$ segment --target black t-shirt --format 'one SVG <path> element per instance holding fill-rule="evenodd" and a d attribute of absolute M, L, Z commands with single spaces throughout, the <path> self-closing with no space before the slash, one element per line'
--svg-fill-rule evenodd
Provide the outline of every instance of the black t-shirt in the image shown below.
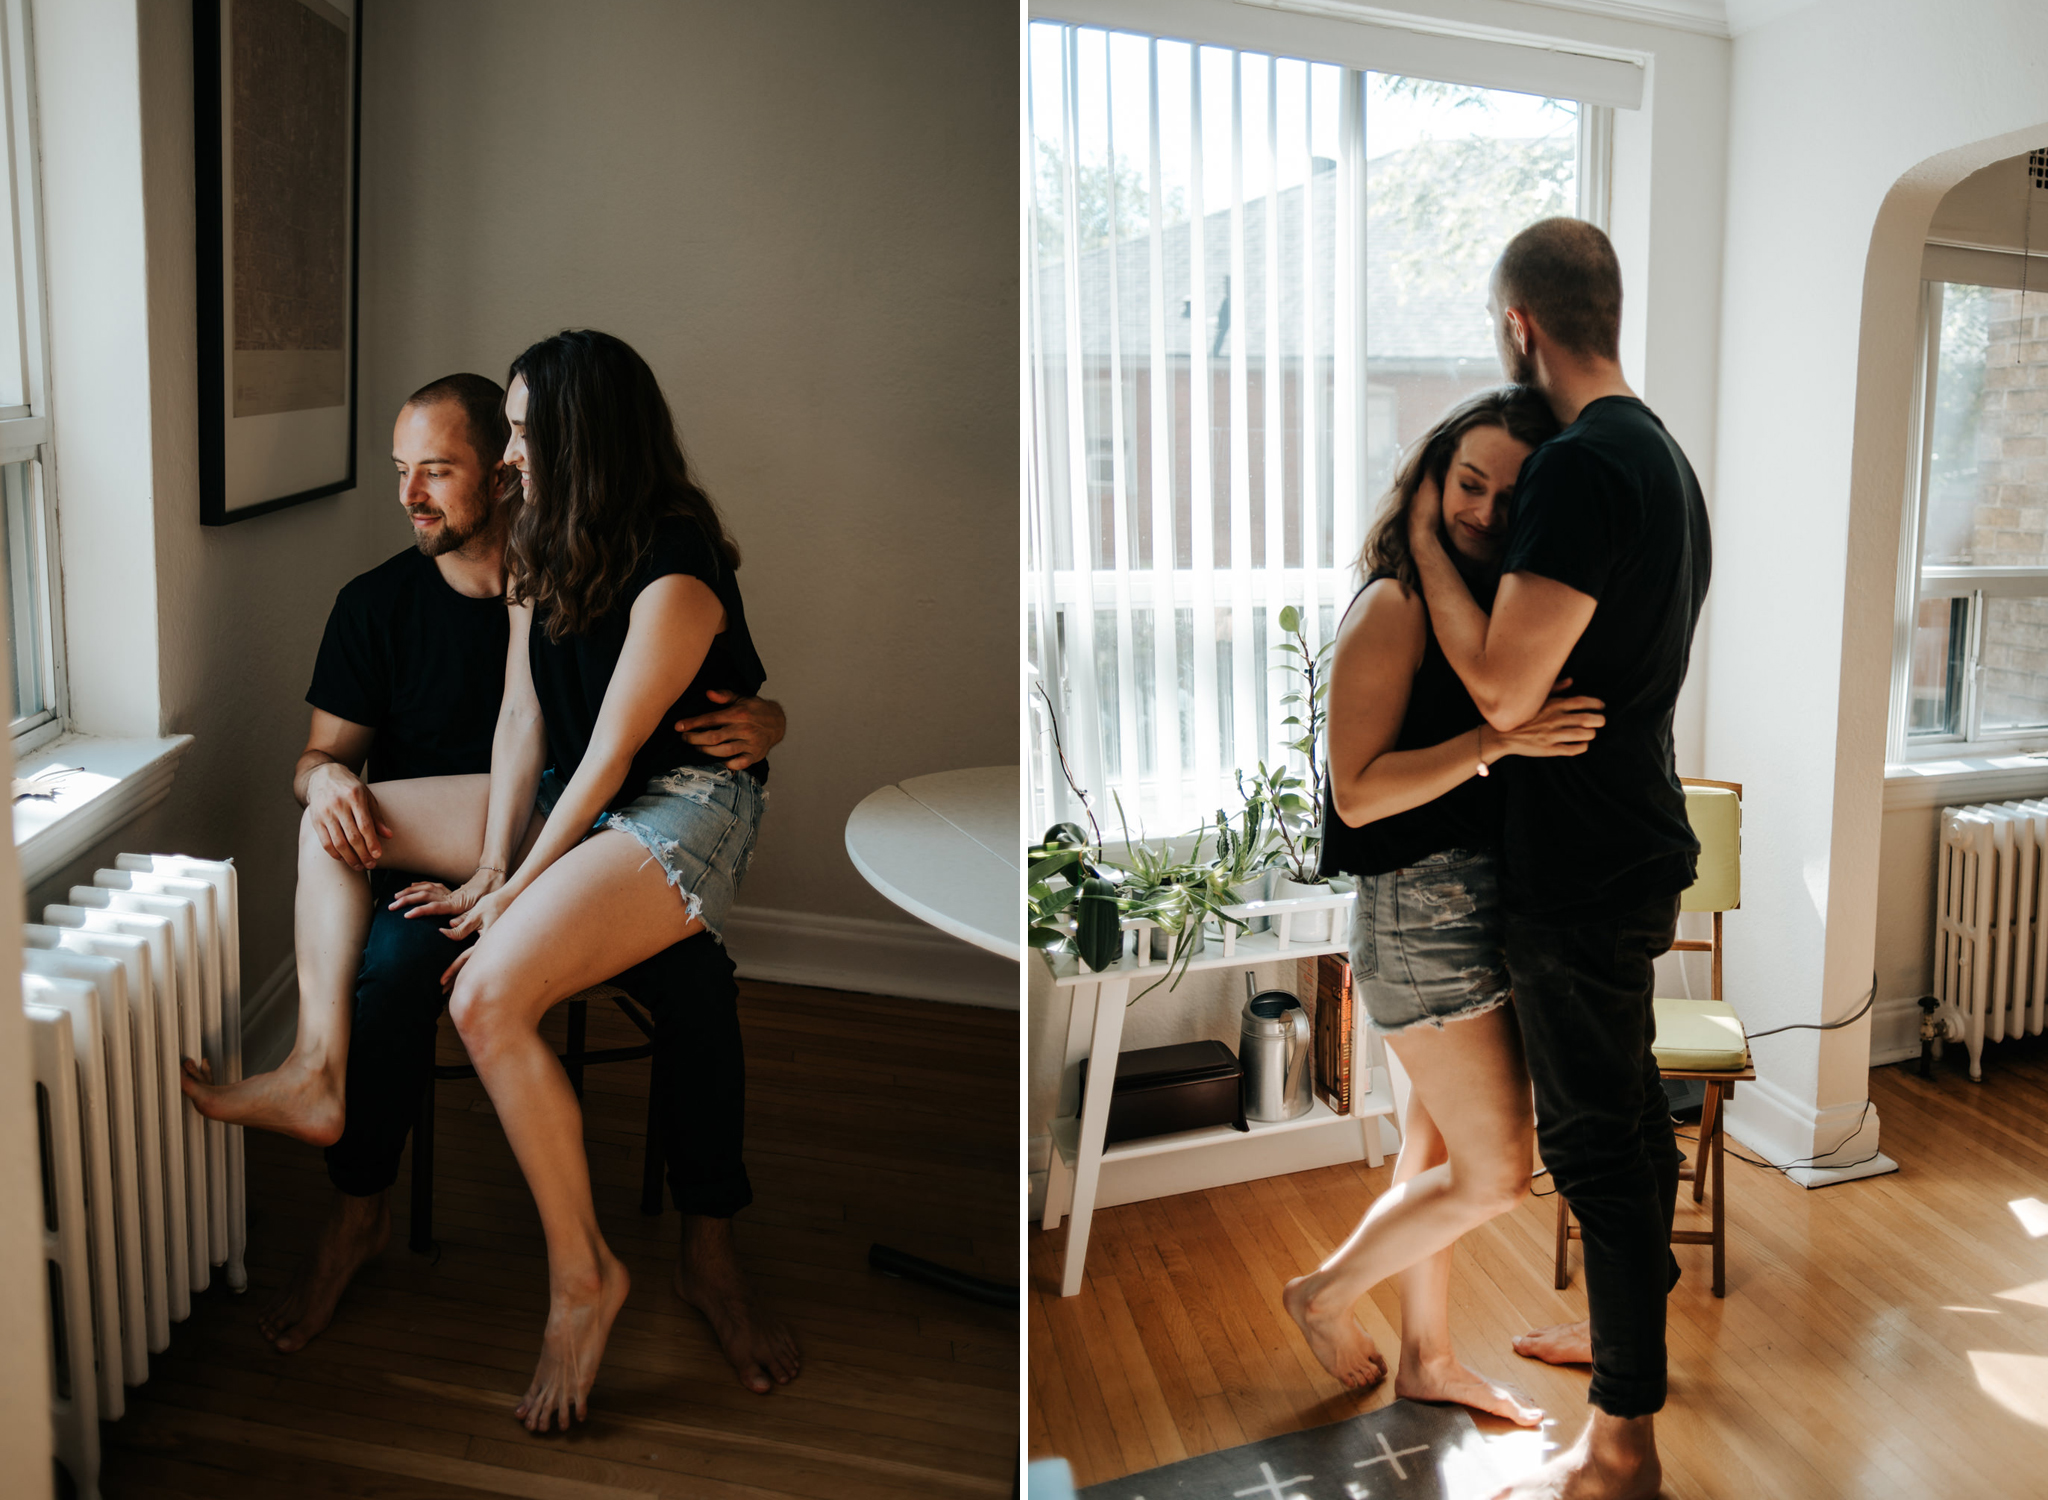
<path fill-rule="evenodd" d="M 676 573 L 696 577 L 712 589 L 726 611 L 726 628 L 715 637 L 697 674 L 635 756 L 624 782 L 610 805 L 616 809 L 640 795 L 650 779 L 685 765 L 720 766 L 722 761 L 691 744 L 672 728 L 676 720 L 708 712 L 716 706 L 707 696 L 710 690 L 726 690 L 740 697 L 756 696 L 766 676 L 750 636 L 735 575 L 694 520 L 675 514 L 659 519 L 645 556 L 614 607 L 582 634 L 565 634 L 558 643 L 547 639 L 547 612 L 537 607 L 530 628 L 529 659 L 533 682 L 546 725 L 551 767 L 565 781 L 572 777 L 590 743 L 600 709 L 627 636 L 632 605 L 653 580 Z M 746 768 L 759 780 L 766 781 L 769 766 L 764 759 Z"/>
<path fill-rule="evenodd" d="M 1503 895 L 1509 912 L 1559 924 L 1604 920 L 1691 885 L 1698 850 L 1675 771 L 1672 731 L 1675 707 L 1709 579 L 1711 548 L 1704 498 L 1686 457 L 1650 409 L 1633 398 L 1609 396 L 1588 405 L 1573 424 L 1536 450 L 1522 467 L 1513 503 L 1503 573 L 1528 572 L 1565 584 L 1597 600 L 1596 612 L 1563 666 L 1573 692 L 1603 699 L 1605 724 L 1581 757 L 1507 757 L 1494 767 L 1504 786 Z"/>
<path fill-rule="evenodd" d="M 383 781 L 452 774 L 487 774 L 502 697 L 509 632 L 508 613 L 503 597 L 469 598 L 449 586 L 432 560 L 410 547 L 343 587 L 330 614 L 306 699 L 313 707 L 376 731 L 365 778 Z"/>
<path fill-rule="evenodd" d="M 1449 849 L 1492 849 L 1500 845 L 1503 795 L 1497 778 L 1474 776 L 1433 801 L 1352 828 L 1337 817 L 1332 796 L 1325 792 L 1319 874 L 1375 875 L 1412 865 L 1428 855 Z M 1428 748 L 1470 732 L 1481 724 L 1482 716 L 1445 656 L 1432 630 L 1426 629 L 1423 655 L 1412 682 L 1402 723 L 1393 747 L 1396 752 Z M 1377 572 L 1368 579 L 1368 586 L 1391 575 Z"/>

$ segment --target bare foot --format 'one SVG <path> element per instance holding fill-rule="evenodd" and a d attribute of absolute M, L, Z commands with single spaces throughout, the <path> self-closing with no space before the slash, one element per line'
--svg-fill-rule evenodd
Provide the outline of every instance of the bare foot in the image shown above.
<path fill-rule="evenodd" d="M 388 1243 L 390 1231 L 388 1194 L 360 1197 L 337 1194 L 337 1201 L 313 1246 L 302 1257 L 288 1285 L 259 1317 L 259 1329 L 279 1352 L 290 1353 L 302 1348 L 329 1325 L 339 1299 L 360 1267 L 381 1253 Z"/>
<path fill-rule="evenodd" d="M 213 1084 L 208 1061 L 185 1058 L 182 1065 L 181 1090 L 202 1115 L 210 1119 L 274 1131 L 316 1146 L 330 1146 L 342 1136 L 345 1114 L 342 1078 L 337 1074 L 299 1060 L 296 1053 L 276 1070 L 226 1085 Z"/>
<path fill-rule="evenodd" d="M 800 1373 L 801 1358 L 797 1343 L 785 1325 L 756 1311 L 734 1254 L 730 1219 L 685 1216 L 682 1256 L 673 1281 L 677 1294 L 704 1315 L 729 1362 L 747 1389 L 768 1394 L 775 1384 L 786 1384 Z"/>
<path fill-rule="evenodd" d="M 1571 1448 L 1497 1493 L 1492 1500 L 1654 1500 L 1661 1488 L 1661 1467 L 1656 1450 L 1651 1417 L 1623 1420 L 1596 1409 L 1592 1420 Z"/>
<path fill-rule="evenodd" d="M 573 1420 L 587 1420 L 587 1401 L 614 1321 L 629 1292 L 630 1277 L 623 1263 L 600 1245 L 598 1268 L 576 1285 L 554 1284 L 542 1351 L 532 1382 L 514 1412 L 531 1432 L 549 1432 L 551 1420 L 558 1420 L 560 1430 L 567 1432 Z"/>
<path fill-rule="evenodd" d="M 1413 1401 L 1454 1403 L 1496 1415 L 1527 1428 L 1541 1424 L 1545 1413 L 1517 1391 L 1472 1370 L 1454 1356 L 1444 1359 L 1413 1358 L 1404 1350 L 1396 1372 L 1395 1395 Z"/>
<path fill-rule="evenodd" d="M 1582 1321 L 1551 1326 L 1518 1336 L 1512 1340 L 1512 1348 L 1519 1355 L 1557 1365 L 1576 1364 L 1590 1364 L 1592 1359 L 1589 1322 Z"/>
<path fill-rule="evenodd" d="M 1386 1364 L 1371 1339 L 1357 1323 L 1349 1306 L 1334 1308 L 1316 1306 L 1318 1272 L 1288 1282 L 1283 1290 L 1283 1306 L 1300 1328 L 1317 1360 L 1349 1390 L 1368 1391 L 1385 1379 Z"/>

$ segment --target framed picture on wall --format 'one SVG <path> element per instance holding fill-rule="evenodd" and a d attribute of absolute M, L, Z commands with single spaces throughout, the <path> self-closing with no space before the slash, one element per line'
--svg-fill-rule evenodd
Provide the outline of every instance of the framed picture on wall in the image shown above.
<path fill-rule="evenodd" d="M 362 0 L 194 0 L 195 107 L 201 520 L 210 526 L 236 522 L 355 486 L 358 121 Z"/>

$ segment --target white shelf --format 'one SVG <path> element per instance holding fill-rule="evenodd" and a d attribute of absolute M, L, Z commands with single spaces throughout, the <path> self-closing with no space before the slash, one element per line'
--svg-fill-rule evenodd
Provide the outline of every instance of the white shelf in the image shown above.
<path fill-rule="evenodd" d="M 1251 1122 L 1247 1132 L 1224 1125 L 1120 1142 L 1104 1147 L 1094 1207 L 1107 1207 L 1369 1159 L 1364 1131 L 1380 1128 L 1373 1121 L 1395 1113 L 1394 1094 L 1385 1068 L 1373 1068 L 1363 1078 L 1372 1088 L 1353 1100 L 1353 1113 L 1340 1116 L 1319 1098 L 1297 1119 L 1279 1122 Z M 1069 1174 L 1078 1166 L 1080 1120 L 1069 1115 L 1052 1121 L 1052 1144 Z M 1046 1228 L 1057 1221 L 1048 1212 Z"/>
<path fill-rule="evenodd" d="M 1274 925 L 1264 932 L 1242 934 L 1227 926 L 1221 939 L 1211 937 L 1202 952 L 1189 959 L 1188 972 L 1349 952 L 1354 892 L 1343 892 L 1321 897 L 1291 898 L 1224 908 L 1231 915 L 1270 918 Z M 1122 924 L 1127 937 L 1124 955 L 1117 963 L 1101 971 L 1087 969 L 1073 952 L 1045 956 L 1057 987 L 1098 983 L 1114 979 L 1155 979 L 1167 971 L 1171 960 L 1149 958 L 1149 935 L 1155 924 L 1134 918 Z M 1330 910 L 1333 936 L 1317 940 L 1293 939 L 1293 924 L 1300 915 Z"/>

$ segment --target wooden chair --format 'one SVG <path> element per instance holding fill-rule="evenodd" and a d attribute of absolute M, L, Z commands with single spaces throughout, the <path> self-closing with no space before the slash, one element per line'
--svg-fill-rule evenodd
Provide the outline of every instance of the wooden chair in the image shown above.
<path fill-rule="evenodd" d="M 606 983 L 592 988 L 567 1001 L 567 1050 L 559 1056 L 579 1101 L 583 1093 L 583 1070 L 586 1065 L 630 1061 L 651 1057 L 654 1050 L 655 1022 L 641 1005 L 617 987 Z M 433 1169 L 435 1082 L 444 1079 L 476 1078 L 474 1066 L 466 1064 L 436 1064 L 422 1093 L 412 1135 L 410 1250 L 421 1254 L 433 1253 Z M 588 1002 L 608 999 L 615 1003 L 647 1040 L 639 1044 L 595 1051 L 585 1050 Z M 656 1093 L 650 1086 L 643 1170 L 641 1213 L 652 1217 L 662 1210 L 662 1150 L 656 1124 Z"/>
<path fill-rule="evenodd" d="M 1703 1202 L 1710 1169 L 1713 1180 L 1710 1230 L 1673 1230 L 1672 1243 L 1712 1245 L 1713 1296 L 1725 1296 L 1725 1206 L 1724 1109 L 1738 1082 L 1755 1079 L 1741 1020 L 1723 998 L 1723 913 L 1740 907 L 1740 784 L 1685 777 L 1688 818 L 1702 846 L 1696 882 L 1681 896 L 1681 910 L 1712 913 L 1712 939 L 1680 939 L 1672 950 L 1711 953 L 1711 1000 L 1654 999 L 1657 1035 L 1654 1050 L 1662 1078 L 1702 1080 L 1706 1084 L 1695 1159 L 1680 1170 L 1692 1182 L 1694 1202 Z M 1568 1284 L 1568 1246 L 1580 1233 L 1561 1191 L 1557 1196 L 1555 1287 L 1562 1291 Z"/>

